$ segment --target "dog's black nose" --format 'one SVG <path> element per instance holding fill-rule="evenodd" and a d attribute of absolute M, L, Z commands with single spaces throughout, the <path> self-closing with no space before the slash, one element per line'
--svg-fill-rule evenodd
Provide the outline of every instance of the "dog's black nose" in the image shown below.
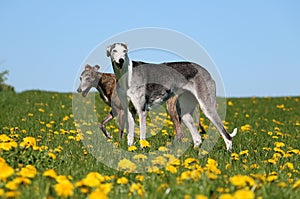
<path fill-rule="evenodd" d="M 82 90 L 83 89 L 79 88 L 77 90 L 78 93 L 82 92 Z"/>
<path fill-rule="evenodd" d="M 120 64 L 123 64 L 124 63 L 124 59 L 122 58 L 120 58 L 119 61 Z"/>

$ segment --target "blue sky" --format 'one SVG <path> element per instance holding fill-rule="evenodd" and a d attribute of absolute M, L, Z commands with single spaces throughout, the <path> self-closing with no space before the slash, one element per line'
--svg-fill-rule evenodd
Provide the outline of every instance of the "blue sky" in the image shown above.
<path fill-rule="evenodd" d="M 300 71 L 300 19 L 300 1 L 176 1 L 172 0 L 154 1 L 140 1 L 136 0 L 124 1 L 38 1 L 19 1 L 1 1 L 0 6 L 0 71 L 9 70 L 8 83 L 14 86 L 18 92 L 33 89 L 66 92 L 74 91 L 74 79 L 78 76 L 78 71 L 86 58 L 95 47 L 112 36 L 128 30 L 147 27 L 154 27 L 171 29 L 179 32 L 193 39 L 206 50 L 215 64 L 223 80 L 227 96 L 271 96 L 300 95 L 299 75 Z M 149 61 L 149 54 L 138 53 L 140 60 Z M 169 61 L 169 56 L 164 57 L 157 57 L 158 61 Z"/>

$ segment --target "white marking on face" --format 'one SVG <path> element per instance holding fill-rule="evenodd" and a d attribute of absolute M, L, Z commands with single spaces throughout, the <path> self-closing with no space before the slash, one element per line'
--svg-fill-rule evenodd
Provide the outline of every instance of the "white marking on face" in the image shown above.
<path fill-rule="evenodd" d="M 110 58 L 111 56 L 111 60 L 119 64 L 120 64 L 120 60 L 123 59 L 123 61 L 125 60 L 127 52 L 128 52 L 128 49 L 126 45 L 124 44 L 116 43 L 118 44 L 112 44 L 114 45 L 110 46 L 109 53 Z"/>

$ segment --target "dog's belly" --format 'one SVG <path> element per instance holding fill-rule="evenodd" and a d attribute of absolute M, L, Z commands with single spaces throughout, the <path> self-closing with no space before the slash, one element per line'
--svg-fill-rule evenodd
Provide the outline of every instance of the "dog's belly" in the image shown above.
<path fill-rule="evenodd" d="M 173 94 L 171 90 L 164 87 L 164 86 L 157 84 L 147 84 L 146 86 L 145 105 L 144 109 L 147 110 L 149 110 L 155 107 L 160 105 L 169 99 Z"/>

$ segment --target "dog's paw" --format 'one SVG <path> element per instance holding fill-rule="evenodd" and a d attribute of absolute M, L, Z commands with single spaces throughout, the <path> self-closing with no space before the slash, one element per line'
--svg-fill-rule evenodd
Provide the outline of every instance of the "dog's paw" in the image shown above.
<path fill-rule="evenodd" d="M 134 142 L 134 138 L 132 138 L 128 137 L 127 144 L 128 142 L 128 146 L 132 146 Z"/>
<path fill-rule="evenodd" d="M 232 152 L 232 141 L 230 140 L 225 140 L 226 146 L 227 151 Z"/>
<path fill-rule="evenodd" d="M 194 149 L 199 149 L 200 145 L 202 144 L 202 140 L 200 139 L 198 139 L 194 141 Z"/>

